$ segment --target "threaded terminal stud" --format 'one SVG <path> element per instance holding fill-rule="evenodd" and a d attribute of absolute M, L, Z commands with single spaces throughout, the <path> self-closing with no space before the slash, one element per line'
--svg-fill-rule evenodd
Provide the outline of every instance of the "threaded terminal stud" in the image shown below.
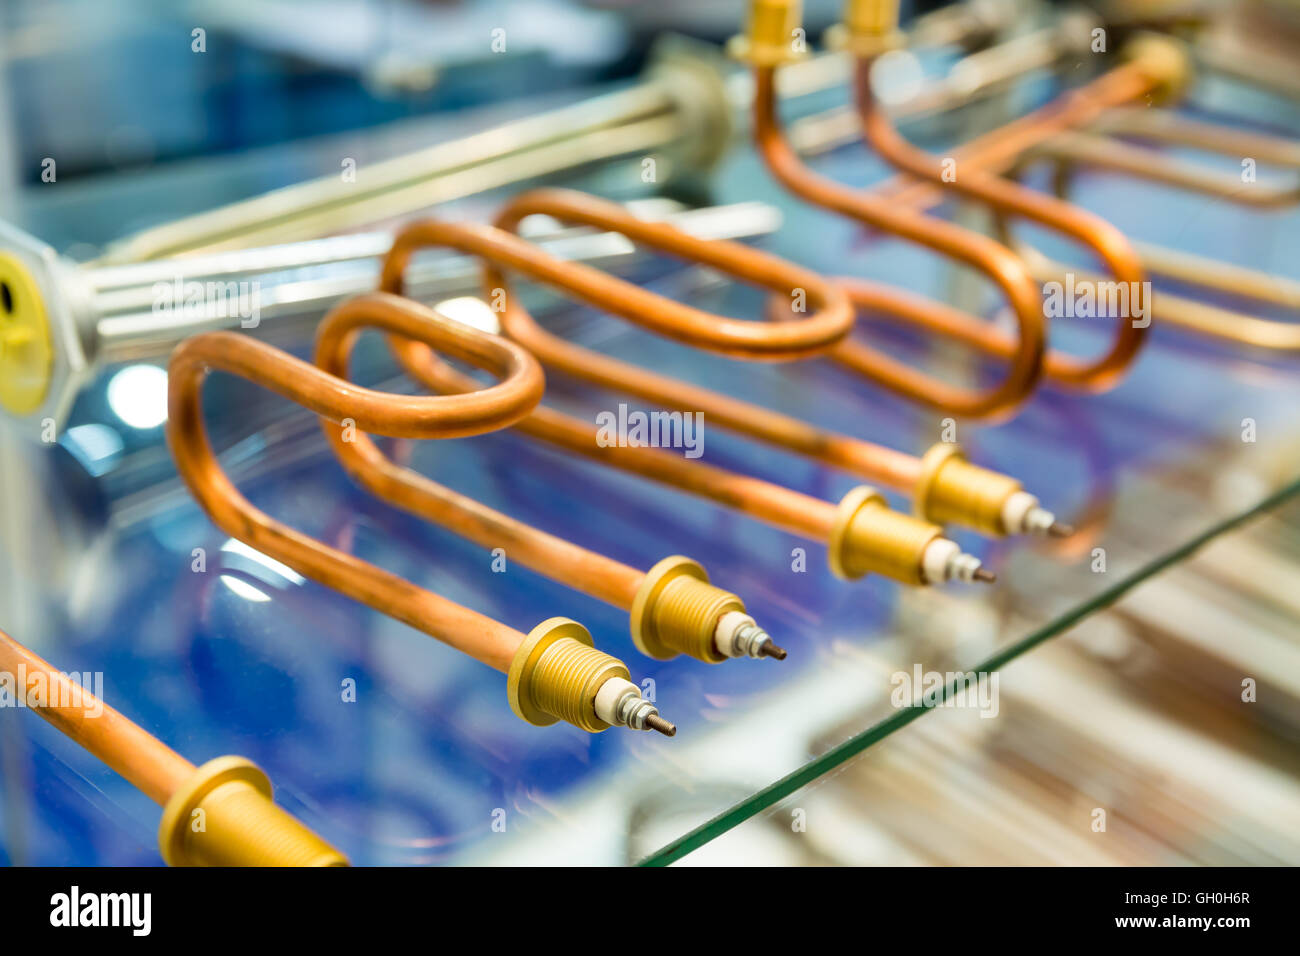
<path fill-rule="evenodd" d="M 261 769 L 243 757 L 225 755 L 203 764 L 166 803 L 159 829 L 159 847 L 165 862 L 171 866 L 345 866 L 349 863 L 341 853 L 272 801 L 272 785 Z"/>
<path fill-rule="evenodd" d="M 601 686 L 611 678 L 629 679 L 630 675 L 625 665 L 617 659 L 594 648 L 590 634 L 581 624 L 566 618 L 556 617 L 540 623 L 527 636 L 516 651 L 508 672 L 507 691 L 510 705 L 515 714 L 527 722 L 539 726 L 548 726 L 561 719 L 593 734 L 605 730 L 611 725 L 597 716 L 594 701 Z"/>
<path fill-rule="evenodd" d="M 729 658 L 742 656 L 783 658 L 785 654 L 747 614 L 739 597 L 709 583 L 707 572 L 696 562 L 684 556 L 672 556 L 662 560 L 649 570 L 634 600 L 631 615 L 632 637 L 639 651 L 657 659 L 669 659 L 683 653 L 709 663 L 719 663 Z"/>
<path fill-rule="evenodd" d="M 869 573 L 878 573 L 907 584 L 916 586 L 953 580 L 991 580 L 992 576 L 982 568 L 979 559 L 963 553 L 955 543 L 945 537 L 938 525 L 892 510 L 878 492 L 866 485 L 851 490 L 840 502 L 828 544 L 831 570 L 842 579 L 857 579 Z"/>
<path fill-rule="evenodd" d="M 957 444 L 940 443 L 931 447 L 922 458 L 922 472 L 915 491 L 915 515 L 938 524 L 960 524 L 992 536 L 1023 533 L 1059 535 L 1069 533 L 1069 529 L 1057 523 L 1054 515 L 1041 507 L 1037 498 L 1023 490 L 1021 483 L 1015 479 L 970 463 Z"/>
<path fill-rule="evenodd" d="M 615 724 L 638 730 L 655 730 L 667 736 L 675 735 L 676 727 L 661 717 L 654 703 L 644 700 L 622 661 L 594 648 L 589 631 L 573 620 L 557 617 L 543 622 L 531 631 L 516 651 L 508 673 L 507 691 L 511 708 L 523 721 L 543 727 L 563 720 L 591 733 L 598 733 Z"/>

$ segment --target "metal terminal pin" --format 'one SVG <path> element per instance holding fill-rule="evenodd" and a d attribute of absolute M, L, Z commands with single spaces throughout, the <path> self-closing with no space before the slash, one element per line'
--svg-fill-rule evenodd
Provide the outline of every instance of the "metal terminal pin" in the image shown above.
<path fill-rule="evenodd" d="M 664 719 L 656 712 L 646 718 L 646 726 L 668 737 L 675 736 L 677 728 L 674 724 Z"/>
<path fill-rule="evenodd" d="M 673 736 L 676 731 L 675 725 L 661 717 L 656 705 L 642 697 L 639 689 L 629 681 L 619 678 L 612 678 L 603 685 L 597 694 L 595 705 L 597 716 L 610 724 L 626 726 L 635 730 L 654 730 L 666 736 Z"/>
<path fill-rule="evenodd" d="M 1042 534 L 1059 537 L 1072 533 L 1072 529 L 1057 522 L 1055 515 L 1051 512 L 1039 506 L 1034 506 L 1025 513 L 1021 526 L 1024 533 L 1037 534 Z"/>
<path fill-rule="evenodd" d="M 959 551 L 948 560 L 945 570 L 945 580 L 951 580 L 992 582 L 996 579 L 996 575 L 982 566 L 982 562 L 972 555 Z"/>
<path fill-rule="evenodd" d="M 741 611 L 732 611 L 722 616 L 717 623 L 714 634 L 714 643 L 720 652 L 729 657 L 747 656 L 753 658 L 770 657 L 777 660 L 782 660 L 787 656 L 787 652 L 772 641 L 770 635 L 754 622 L 753 618 Z"/>

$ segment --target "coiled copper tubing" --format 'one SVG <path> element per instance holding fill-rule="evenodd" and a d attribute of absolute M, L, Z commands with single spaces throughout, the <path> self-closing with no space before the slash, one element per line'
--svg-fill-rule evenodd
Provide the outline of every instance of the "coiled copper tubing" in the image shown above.
<path fill-rule="evenodd" d="M 217 332 L 191 337 L 175 349 L 170 362 L 168 438 L 178 470 L 198 502 L 222 530 L 301 573 L 405 623 L 508 675 L 507 690 L 512 710 L 527 722 L 545 726 L 562 718 L 591 733 L 616 724 L 673 735 L 676 731 L 651 702 L 643 700 L 622 662 L 593 648 L 590 636 L 576 621 L 554 617 L 523 633 L 290 528 L 257 509 L 242 496 L 221 469 L 207 439 L 202 412 L 202 384 L 211 370 L 241 376 L 311 410 L 323 419 L 364 432 L 407 438 L 463 437 L 500 429 L 517 421 L 537 405 L 545 388 L 541 369 L 534 357 L 512 342 L 464 326 L 398 297 L 376 293 L 342 303 L 328 314 L 318 330 L 318 350 L 326 356 L 346 356 L 359 332 L 368 327 L 445 352 L 497 376 L 499 382 L 470 394 L 450 396 L 411 396 L 382 393 L 363 388 L 256 340 L 235 333 Z"/>
<path fill-rule="evenodd" d="M 1107 111 L 1098 124 L 1107 134 L 1064 134 L 1046 141 L 1028 151 L 1008 174 L 1012 178 L 1037 161 L 1054 161 L 1053 187 L 1060 198 L 1067 198 L 1076 167 L 1093 167 L 1121 173 L 1266 211 L 1293 205 L 1300 199 L 1300 187 L 1275 187 L 1259 182 L 1244 184 L 1239 174 L 1205 170 L 1169 159 L 1162 153 L 1109 138 L 1121 134 L 1289 167 L 1293 175 L 1300 167 L 1300 144 L 1291 140 L 1233 130 L 1218 124 L 1191 121 L 1166 110 L 1119 108 Z M 1147 272 L 1191 288 L 1293 310 L 1300 308 L 1300 286 L 1293 279 L 1136 240 L 1134 245 Z M 1158 290 L 1151 295 L 1150 314 L 1153 321 L 1245 348 L 1286 352 L 1300 351 L 1300 324 L 1265 317 Z M 1005 221 L 998 219 L 1000 233 L 1022 253 L 1035 275 L 1044 281 L 1059 280 L 1067 271 L 1093 282 L 1097 277 L 1050 260 L 1032 247 L 1015 242 Z"/>
<path fill-rule="evenodd" d="M 811 272 L 761 252 L 734 243 L 696 239 L 665 224 L 639 221 L 614 204 L 581 194 L 549 189 L 525 193 L 508 204 L 493 227 L 424 221 L 410 225 L 399 233 L 381 271 L 381 288 L 394 293 L 402 291 L 404 269 L 417 248 L 445 246 L 483 258 L 488 298 L 501 303 L 500 319 L 504 332 L 534 352 L 545 365 L 611 390 L 635 395 L 672 409 L 699 411 L 741 431 L 776 434 L 806 450 L 817 444 L 823 435 L 805 424 L 569 344 L 541 328 L 510 291 L 502 270 L 516 271 L 648 329 L 728 355 L 777 360 L 816 354 L 835 342 L 853 320 L 843 292 Z M 527 215 L 540 214 L 625 235 L 632 240 L 722 271 L 784 295 L 803 289 L 813 314 L 797 321 L 758 323 L 716 316 L 690 308 L 583 265 L 557 260 L 510 232 Z M 592 459 L 712 499 L 781 528 L 828 543 L 845 520 L 839 506 L 762 480 L 683 458 L 661 449 L 600 444 L 595 426 L 541 406 L 515 426 L 526 433 Z M 474 380 L 455 372 L 422 344 L 394 337 L 389 340 L 404 367 L 423 384 L 438 391 L 463 392 L 478 387 Z M 915 481 L 922 466 L 909 456 L 863 443 L 838 450 L 871 458 L 873 468 L 901 483 Z M 919 575 L 902 561 L 888 570 L 910 581 Z"/>
<path fill-rule="evenodd" d="M 368 296 L 363 302 L 347 302 L 329 314 L 318 332 L 323 350 L 338 348 L 365 327 L 376 327 L 440 349 L 501 376 L 501 381 L 470 396 L 409 396 L 381 393 L 356 386 L 250 337 L 230 332 L 214 332 L 191 337 L 178 346 L 170 359 L 168 439 L 178 471 L 194 496 L 222 530 L 301 573 L 455 647 L 499 671 L 507 671 L 524 634 L 289 527 L 261 512 L 243 497 L 223 471 L 207 439 L 202 412 L 202 384 L 212 370 L 246 378 L 335 422 L 353 421 L 359 430 L 399 437 L 452 437 L 474 435 L 505 427 L 528 413 L 541 399 L 545 384 L 539 364 L 523 349 L 498 337 L 488 336 L 425 311 L 417 312 L 397 298 Z"/>
<path fill-rule="evenodd" d="M 1115 280 L 1140 293 L 1145 277 L 1138 255 L 1121 232 L 1105 220 L 1077 206 L 975 168 L 969 169 L 958 163 L 953 177 L 945 177 L 944 161 L 911 145 L 902 137 L 875 100 L 870 81 L 873 57 L 858 57 L 855 73 L 857 102 L 865 136 L 873 148 L 891 164 L 923 180 L 927 180 L 966 197 L 980 200 L 1001 212 L 1029 219 L 1088 245 L 1109 268 Z M 1136 357 L 1150 324 L 1135 308 L 1135 297 L 1126 297 L 1127 313 L 1112 317 L 1117 321 L 1116 333 L 1109 350 L 1095 360 L 1087 361 L 1049 350 L 1045 360 L 1046 377 L 1062 385 L 1093 391 L 1104 390 L 1114 385 Z"/>
<path fill-rule="evenodd" d="M 743 646 L 719 650 L 714 637 L 720 615 L 732 611 L 743 614 L 744 606 L 739 599 L 707 584 L 698 565 L 681 558 L 671 562 L 671 571 L 662 562 L 648 573 L 523 523 L 393 462 L 362 431 L 350 436 L 335 420 L 321 419 L 332 448 L 350 477 L 374 495 L 489 549 L 501 548 L 514 560 L 568 586 L 631 613 L 634 638 L 643 651 L 661 657 L 684 652 L 714 663 L 739 655 L 783 659 L 787 653 L 760 630 L 746 633 Z M 319 335 L 315 359 L 318 367 L 333 376 L 347 380 L 350 351 L 357 337 L 332 333 L 333 324 Z M 419 320 L 436 314 L 415 303 L 382 292 L 353 299 L 344 308 L 368 316 L 401 309 Z M 673 591 L 691 591 L 710 604 L 697 611 L 676 606 L 672 599 L 650 602 L 647 598 L 664 573 L 679 577 L 686 573 L 700 583 L 678 585 Z M 431 349 L 419 346 L 419 361 L 437 362 Z M 458 391 L 473 393 L 479 384 L 466 376 L 469 386 Z M 678 641 L 672 639 L 683 627 L 691 632 Z M 438 361 L 435 366 L 452 370 Z"/>
<path fill-rule="evenodd" d="M 846 340 L 829 353 L 833 359 L 906 398 L 950 414 L 971 417 L 999 416 L 1011 412 L 1030 395 L 1042 372 L 1046 330 L 1040 289 L 1020 258 L 993 239 L 840 184 L 811 171 L 789 145 L 777 114 L 776 69 L 762 65 L 755 67 L 754 133 L 756 145 L 768 168 L 785 187 L 806 200 L 876 228 L 905 237 L 983 272 L 999 286 L 1010 304 L 1018 326 L 1008 367 L 1000 383 L 982 391 L 948 384 L 854 340 Z M 875 283 L 854 282 L 848 286 L 854 305 L 869 312 L 890 314 L 909 323 L 920 323 L 931 330 L 965 328 L 982 331 L 988 329 L 987 324 L 957 309 Z"/>

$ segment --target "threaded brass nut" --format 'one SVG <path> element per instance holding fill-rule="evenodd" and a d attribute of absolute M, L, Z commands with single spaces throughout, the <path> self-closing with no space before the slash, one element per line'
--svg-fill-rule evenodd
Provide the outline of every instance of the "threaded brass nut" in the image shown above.
<path fill-rule="evenodd" d="M 830 48 L 837 50 L 847 50 L 857 56 L 870 58 L 903 47 L 907 41 L 898 26 L 898 0 L 845 0 L 843 22 L 831 28 L 827 33 L 825 41 Z"/>
<path fill-rule="evenodd" d="M 807 53 L 794 47 L 795 32 L 802 26 L 801 0 L 751 0 L 745 33 L 732 38 L 728 45 L 728 53 L 735 58 L 755 66 L 773 67 L 802 58 Z"/>
<path fill-rule="evenodd" d="M 594 648 L 590 633 L 580 624 L 567 618 L 557 617 L 540 623 L 529 634 L 517 649 L 508 673 L 507 691 L 510 705 L 515 714 L 527 722 L 539 726 L 547 726 L 563 720 L 591 733 L 601 732 L 611 726 L 596 715 L 595 698 L 601 686 L 614 676 L 630 681 L 629 671 L 621 661 Z"/>
<path fill-rule="evenodd" d="M 272 785 L 261 769 L 243 757 L 225 756 L 204 763 L 166 803 L 159 829 L 159 847 L 165 862 L 171 866 L 345 866 L 349 863 L 342 854 L 272 801 Z"/>
<path fill-rule="evenodd" d="M 1121 56 L 1127 61 L 1133 62 L 1157 83 L 1152 93 L 1152 100 L 1155 105 L 1162 105 L 1180 100 L 1193 80 L 1193 66 L 1191 56 L 1185 43 L 1165 34 L 1150 32 L 1141 32 L 1127 42 L 1121 52 Z"/>
<path fill-rule="evenodd" d="M 931 447 L 922 458 L 922 474 L 915 491 L 914 512 L 917 516 L 942 525 L 952 523 L 963 525 L 989 535 L 1002 536 L 1006 533 L 1003 517 L 1003 509 L 1009 497 L 1023 488 L 1017 479 L 968 463 L 959 445 L 952 443 L 940 443 Z"/>
<path fill-rule="evenodd" d="M 927 546 L 942 533 L 938 526 L 892 510 L 880 494 L 868 486 L 859 486 L 844 496 L 837 507 L 837 516 L 829 541 L 829 561 L 832 572 L 842 579 L 857 579 L 871 572 L 882 574 L 907 584 L 920 585 L 925 583 L 922 563 Z"/>
<path fill-rule="evenodd" d="M 698 563 L 684 556 L 671 556 L 660 561 L 648 572 L 634 600 L 631 615 L 632 637 L 638 649 L 649 657 L 665 660 L 683 653 L 708 663 L 719 663 L 729 659 L 716 648 L 715 635 L 718 622 L 727 612 L 745 610 L 743 602 L 735 595 L 709 583 L 707 572 Z"/>

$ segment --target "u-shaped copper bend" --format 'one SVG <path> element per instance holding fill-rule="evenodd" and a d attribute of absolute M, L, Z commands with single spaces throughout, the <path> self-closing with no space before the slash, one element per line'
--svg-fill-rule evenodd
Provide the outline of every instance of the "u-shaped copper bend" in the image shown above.
<path fill-rule="evenodd" d="M 400 293 L 403 273 L 412 254 L 421 247 L 450 247 L 481 257 L 485 263 L 485 288 L 503 290 L 502 324 L 510 336 L 549 361 L 550 350 L 564 344 L 557 339 L 539 339 L 540 329 L 510 295 L 503 273 L 509 270 L 563 290 L 592 305 L 663 336 L 724 355 L 753 360 L 788 361 L 822 354 L 846 335 L 854 320 L 844 293 L 815 273 L 769 254 L 733 242 L 698 239 L 667 224 L 636 219 L 614 203 L 569 190 L 539 189 L 522 194 L 501 210 L 494 227 L 427 220 L 411 224 L 398 235 L 383 265 L 380 289 Z M 758 322 L 718 316 L 668 299 L 581 263 L 560 261 L 513 233 L 522 219 L 538 213 L 572 223 L 620 233 L 632 241 L 695 264 L 702 264 L 793 299 L 805 299 L 810 314 L 783 322 Z"/>
<path fill-rule="evenodd" d="M 791 359 L 824 352 L 845 334 L 853 316 L 843 289 L 804 269 L 736 243 L 699 240 L 668 226 L 638 220 L 613 203 L 569 191 L 539 190 L 519 196 L 502 211 L 495 227 L 431 222 L 413 223 L 399 234 L 380 274 L 385 291 L 401 292 L 406 265 L 419 247 L 442 245 L 483 258 L 485 297 L 496 305 L 504 332 L 534 352 L 546 366 L 615 392 L 634 395 L 673 411 L 702 412 L 708 421 L 871 476 L 911 492 L 927 482 L 926 475 L 963 470 L 951 445 L 945 460 L 923 461 L 903 453 L 821 431 L 804 422 L 597 353 L 565 341 L 541 328 L 506 285 L 505 272 L 515 271 L 645 328 L 722 354 L 772 360 Z M 516 426 L 527 434 L 602 463 L 712 499 L 781 528 L 830 545 L 832 569 L 846 578 L 876 570 L 912 584 L 958 577 L 989 577 L 972 558 L 954 553 L 952 565 L 932 559 L 927 572 L 918 555 L 940 537 L 927 508 L 921 521 L 887 512 L 879 495 L 860 488 L 837 505 L 766 481 L 687 459 L 668 450 L 601 442 L 596 427 L 542 406 Z M 619 233 L 632 240 L 722 271 L 782 295 L 799 294 L 813 311 L 806 318 L 776 323 L 749 322 L 700 312 L 579 264 L 559 261 L 508 231 L 534 213 Z M 401 363 L 417 379 L 433 390 L 456 392 L 477 387 L 420 344 L 394 337 L 390 340 Z M 931 554 L 956 548 L 944 539 Z M 880 518 L 869 531 L 861 514 Z M 995 515 L 983 524 L 1002 534 Z M 951 480 L 929 482 L 946 490 Z"/>
<path fill-rule="evenodd" d="M 359 387 L 257 340 L 232 332 L 211 332 L 187 339 L 174 351 L 169 364 L 169 415 L 167 434 L 178 471 L 197 500 L 220 529 L 311 578 L 437 638 L 499 670 L 506 671 L 524 634 L 284 525 L 253 506 L 226 476 L 208 440 L 202 414 L 202 386 L 209 372 L 220 371 L 252 381 L 337 423 L 350 422 L 359 430 L 396 437 L 424 438 L 470 436 L 506 427 L 536 407 L 544 391 L 544 376 L 533 357 L 513 343 L 477 332 L 395 296 L 376 294 L 351 299 L 329 314 L 318 331 L 322 350 L 343 350 L 363 328 L 374 327 L 436 348 L 501 376 L 501 381 L 472 395 L 440 396 L 387 394 Z"/>
<path fill-rule="evenodd" d="M 982 391 L 956 386 L 919 371 L 856 340 L 846 340 L 830 352 L 831 358 L 911 400 L 958 416 L 983 417 L 1006 415 L 1022 403 L 1031 393 L 1042 374 L 1046 331 L 1040 289 L 1019 257 L 994 240 L 958 226 L 879 199 L 866 192 L 847 187 L 809 170 L 787 141 L 777 113 L 776 70 L 771 66 L 755 67 L 754 134 L 758 149 L 774 176 L 793 193 L 810 202 L 873 227 L 904 236 L 984 273 L 1003 291 L 1015 317 L 1017 334 L 1010 349 L 991 349 L 1009 358 L 1009 364 L 1000 382 Z M 843 283 L 857 308 L 888 315 L 960 338 L 973 337 L 986 344 L 987 324 L 960 310 L 882 284 L 857 280 L 836 280 Z"/>
<path fill-rule="evenodd" d="M 369 390 L 253 339 L 231 332 L 206 333 L 184 341 L 170 360 L 168 438 L 179 473 L 203 508 L 222 530 L 307 576 L 405 623 L 508 675 L 507 694 L 512 711 L 529 723 L 546 726 L 561 719 L 591 733 L 616 725 L 672 735 L 675 731 L 651 702 L 643 700 L 624 663 L 594 648 L 587 629 L 567 618 L 552 618 L 523 633 L 276 521 L 245 500 L 221 468 L 207 438 L 202 411 L 202 386 L 210 371 L 227 372 L 260 385 L 338 425 L 354 427 L 369 454 L 379 454 L 362 432 L 408 438 L 446 438 L 476 435 L 509 426 L 532 412 L 544 393 L 544 376 L 536 360 L 518 345 L 447 319 L 427 308 L 394 295 L 375 293 L 348 300 L 329 313 L 318 330 L 317 354 L 342 371 L 357 335 L 367 327 L 440 351 L 499 376 L 498 383 L 463 394 L 424 396 L 390 394 Z"/>
<path fill-rule="evenodd" d="M 869 82 L 874 59 L 862 56 L 855 65 L 856 97 L 865 138 L 880 155 L 901 171 L 969 198 L 984 202 L 999 212 L 1028 219 L 1073 239 L 1092 249 L 1114 278 L 1126 287 L 1123 313 L 1112 317 L 1118 325 L 1109 349 L 1095 360 L 1083 360 L 1055 351 L 1047 352 L 1044 369 L 1048 380 L 1073 388 L 1099 392 L 1115 385 L 1136 357 L 1150 325 L 1149 303 L 1143 303 L 1145 274 L 1138 254 L 1122 232 L 1102 218 L 1072 204 L 956 160 L 953 170 L 945 170 L 943 160 L 907 143 L 877 103 Z M 962 341 L 1009 356 L 1012 344 L 1007 338 L 990 336 L 988 326 L 983 324 L 960 333 Z M 933 331 L 943 332 L 948 329 L 941 323 L 927 323 Z"/>

